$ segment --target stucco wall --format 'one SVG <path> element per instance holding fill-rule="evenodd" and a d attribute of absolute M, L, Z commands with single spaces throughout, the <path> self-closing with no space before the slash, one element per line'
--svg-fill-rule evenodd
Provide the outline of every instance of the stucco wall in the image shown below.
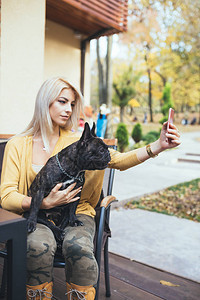
<path fill-rule="evenodd" d="M 45 0 L 1 0 L 1 15 L 1 76 L 0 85 L 1 89 L 0 100 L 0 133 L 6 133 L 13 134 L 21 131 L 25 127 L 32 117 L 34 107 L 34 103 L 37 91 L 43 80 L 44 54 L 45 12 Z"/>
<path fill-rule="evenodd" d="M 73 31 L 63 26 L 45 19 L 45 0 L 1 0 L 1 30 L 0 53 L 1 62 L 0 65 L 0 134 L 15 134 L 22 131 L 30 121 L 33 115 L 35 99 L 39 88 L 44 80 L 53 76 L 65 76 L 71 83 L 80 88 L 80 63 L 81 59 L 80 40 L 76 38 Z M 85 105 L 90 104 L 90 60 L 89 43 L 86 50 L 85 71 L 85 86 L 84 91 Z"/>
<path fill-rule="evenodd" d="M 46 22 L 45 39 L 45 45 L 44 68 L 44 75 L 45 79 L 56 76 L 64 76 L 73 84 L 80 89 L 80 69 L 81 59 L 80 40 L 75 37 L 73 30 L 70 29 L 51 21 L 47 20 Z M 88 45 L 86 53 L 85 80 L 84 99 L 85 97 L 85 104 L 89 103 L 90 90 L 89 86 L 90 86 L 89 78 L 90 78 L 89 48 L 89 47 Z"/>

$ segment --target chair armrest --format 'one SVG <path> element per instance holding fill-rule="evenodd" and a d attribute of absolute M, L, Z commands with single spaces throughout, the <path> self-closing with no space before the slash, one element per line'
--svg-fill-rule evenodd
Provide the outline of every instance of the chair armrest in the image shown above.
<path fill-rule="evenodd" d="M 106 197 L 102 199 L 100 206 L 101 207 L 103 207 L 108 208 L 111 204 L 111 203 L 119 201 L 116 199 L 117 198 L 111 195 L 108 196 L 106 196 Z"/>

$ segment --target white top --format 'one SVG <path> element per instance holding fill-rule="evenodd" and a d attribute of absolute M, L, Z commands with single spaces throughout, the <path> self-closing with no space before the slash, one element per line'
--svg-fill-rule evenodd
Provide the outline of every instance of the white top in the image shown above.
<path fill-rule="evenodd" d="M 32 167 L 35 173 L 39 173 L 39 172 L 43 167 L 43 165 L 40 165 L 32 164 Z"/>

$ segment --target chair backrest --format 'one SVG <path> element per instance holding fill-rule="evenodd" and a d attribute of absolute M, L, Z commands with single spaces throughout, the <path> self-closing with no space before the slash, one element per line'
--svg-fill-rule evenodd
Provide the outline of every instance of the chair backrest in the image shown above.
<path fill-rule="evenodd" d="M 98 202 L 95 208 L 96 214 L 95 218 L 96 224 L 96 234 L 94 240 L 94 250 L 96 253 L 97 239 L 97 233 L 99 229 L 100 212 L 101 208 L 100 208 L 103 198 L 112 194 L 112 192 L 114 177 L 115 169 L 110 168 L 106 168 L 104 176 L 102 191 Z M 104 228 L 103 239 L 102 243 L 104 248 L 104 246 L 106 241 L 108 237 L 111 237 L 111 232 L 109 226 L 110 210 L 110 206 L 106 211 Z M 117 139 L 104 139 L 103 141 L 107 144 L 109 148 L 117 149 Z"/>
<path fill-rule="evenodd" d="M 103 186 L 103 192 L 104 196 L 107 196 L 112 194 L 112 192 L 114 176 L 115 169 L 107 168 L 106 168 L 104 177 Z M 104 139 L 103 141 L 107 144 L 109 148 L 117 149 L 117 139 Z"/>
<path fill-rule="evenodd" d="M 115 169 L 107 168 L 106 167 L 105 171 L 103 183 L 103 185 L 100 197 L 95 209 L 97 213 L 97 211 L 100 206 L 101 202 L 104 197 L 112 194 L 112 192 L 114 176 Z M 117 149 L 117 139 L 103 139 L 103 141 L 107 144 L 109 148 Z"/>

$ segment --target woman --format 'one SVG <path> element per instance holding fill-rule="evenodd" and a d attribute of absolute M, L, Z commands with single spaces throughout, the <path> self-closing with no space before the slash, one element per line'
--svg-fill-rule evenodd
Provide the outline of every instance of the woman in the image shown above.
<path fill-rule="evenodd" d="M 31 198 L 27 196 L 27 191 L 37 173 L 50 157 L 79 138 L 73 130 L 77 128 L 82 102 L 82 95 L 68 82 L 62 78 L 53 78 L 44 82 L 39 91 L 36 100 L 33 118 L 26 130 L 20 135 L 16 136 L 8 142 L 5 151 L 2 173 L 1 198 L 1 205 L 5 209 L 21 214 L 30 208 Z M 95 299 L 94 287 L 97 281 L 98 273 L 98 267 L 93 252 L 93 240 L 95 232 L 94 210 L 99 198 L 103 181 L 104 171 L 86 171 L 86 178 L 77 210 L 77 217 L 83 222 L 84 226 L 74 227 L 66 226 L 65 231 L 65 237 L 63 243 L 63 252 L 66 263 L 66 280 L 68 295 L 76 295 L 75 300 L 79 295 L 87 299 Z M 28 235 L 27 242 L 27 299 L 49 299 L 52 295 L 53 277 L 52 273 L 53 267 L 53 259 L 57 248 L 55 239 L 50 229 L 41 224 L 37 224 L 36 230 Z M 110 150 L 111 158 L 110 167 L 122 170 L 132 167 L 158 154 L 166 149 L 173 148 L 180 144 L 179 135 L 176 125 L 170 124 L 170 128 L 167 133 L 167 123 L 163 124 L 160 137 L 157 141 L 145 147 L 125 153 Z M 78 200 L 77 194 L 79 189 L 71 190 L 76 186 L 73 184 L 65 190 L 60 191 L 61 184 L 57 184 L 43 201 L 41 207 L 47 209 Z"/>

